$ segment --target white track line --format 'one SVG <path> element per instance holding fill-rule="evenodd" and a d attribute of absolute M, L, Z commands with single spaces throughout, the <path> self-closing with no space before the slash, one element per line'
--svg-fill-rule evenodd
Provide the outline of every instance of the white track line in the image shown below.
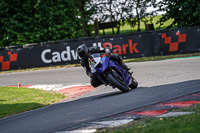
<path fill-rule="evenodd" d="M 41 84 L 37 85 L 33 85 L 27 88 L 32 88 L 45 90 L 50 91 L 58 91 L 64 89 L 70 88 L 71 87 L 84 86 L 91 85 L 89 84 L 73 84 L 69 85 L 63 84 Z"/>

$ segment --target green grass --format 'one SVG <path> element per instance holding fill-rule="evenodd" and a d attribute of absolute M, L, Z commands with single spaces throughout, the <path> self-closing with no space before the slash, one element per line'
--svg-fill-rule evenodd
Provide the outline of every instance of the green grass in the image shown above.
<path fill-rule="evenodd" d="M 66 97 L 65 95 L 53 92 L 49 92 L 38 89 L 25 88 L 9 87 L 0 87 L 0 118 L 8 116 L 22 112 L 38 108 L 48 105 L 49 105 L 58 101 L 65 98 Z"/>
<path fill-rule="evenodd" d="M 168 21 L 164 22 L 164 24 L 161 28 L 160 26 L 159 28 L 160 24 L 156 24 L 156 23 L 162 16 L 163 15 L 159 15 L 154 17 L 152 22 L 154 25 L 154 29 L 164 29 L 168 26 L 173 22 L 173 19 L 169 19 Z M 138 29 L 137 25 L 134 27 L 132 27 L 126 23 L 124 24 L 126 25 L 121 26 L 120 29 L 120 34 L 124 34 L 129 33 L 137 32 L 137 27 Z M 108 35 L 112 35 L 112 28 L 108 28 L 110 29 L 105 29 L 105 34 Z M 145 31 L 145 26 L 144 22 L 140 21 L 140 27 L 141 31 Z M 100 35 L 103 35 L 103 30 L 101 30 L 99 31 Z M 117 33 L 117 28 L 114 28 L 115 34 Z M 92 31 L 92 35 L 96 34 L 94 33 L 96 32 Z M 147 17 L 148 20 L 151 20 L 149 19 L 151 18 Z"/>
<path fill-rule="evenodd" d="M 200 129 L 200 125 L 199 127 L 200 121 L 200 104 L 193 106 L 186 109 L 184 110 L 191 111 L 191 110 L 196 112 L 193 114 L 186 115 L 177 117 L 159 118 L 146 118 L 139 120 L 134 121 L 126 125 L 119 127 L 101 130 L 98 131 L 101 132 L 106 132 L 104 131 L 111 133 L 199 133 Z"/>
<path fill-rule="evenodd" d="M 4 71 L 0 71 L 0 74 L 11 73 L 17 72 L 32 71 L 40 70 L 51 69 L 63 68 L 67 68 L 71 67 L 82 66 L 79 64 L 71 64 L 67 65 L 62 65 L 47 67 L 42 67 L 30 68 L 24 69 L 14 70 Z"/>
<path fill-rule="evenodd" d="M 200 56 L 200 53 L 192 53 L 188 54 L 179 54 L 173 55 L 159 56 L 145 57 L 140 58 L 126 59 L 123 61 L 127 63 L 128 62 L 135 62 L 150 61 L 162 60 L 169 59 L 178 58 L 191 57 L 196 56 Z"/>

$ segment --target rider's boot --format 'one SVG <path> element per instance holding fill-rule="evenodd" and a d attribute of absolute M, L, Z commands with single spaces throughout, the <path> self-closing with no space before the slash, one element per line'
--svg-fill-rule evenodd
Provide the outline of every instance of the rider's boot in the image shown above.
<path fill-rule="evenodd" d="M 124 63 L 123 62 L 121 66 L 126 70 L 127 70 L 127 72 L 131 75 L 134 73 L 129 71 L 131 68 L 132 67 L 129 67 Z"/>
<path fill-rule="evenodd" d="M 122 62 L 121 65 L 123 68 L 129 72 L 129 71 L 131 68 L 126 65 L 126 64 Z"/>
<path fill-rule="evenodd" d="M 126 70 L 127 70 L 128 73 L 131 68 L 126 65 L 122 60 L 122 57 L 120 56 L 118 56 L 118 63 Z"/>

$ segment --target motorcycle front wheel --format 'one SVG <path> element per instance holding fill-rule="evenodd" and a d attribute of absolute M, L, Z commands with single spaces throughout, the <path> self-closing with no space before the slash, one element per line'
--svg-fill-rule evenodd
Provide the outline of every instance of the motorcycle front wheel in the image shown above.
<path fill-rule="evenodd" d="M 118 79 L 116 78 L 118 77 L 113 76 L 113 74 L 112 73 L 108 73 L 106 77 L 107 80 L 111 85 L 116 87 L 123 92 L 129 92 L 129 87 L 124 83 Z"/>

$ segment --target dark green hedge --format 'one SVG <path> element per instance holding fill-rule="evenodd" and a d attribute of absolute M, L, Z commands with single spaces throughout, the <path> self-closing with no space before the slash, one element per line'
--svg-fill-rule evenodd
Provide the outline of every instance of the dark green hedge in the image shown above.
<path fill-rule="evenodd" d="M 0 3 L 0 47 L 4 46 L 15 45 L 21 45 L 31 43 L 38 43 L 42 42 L 59 40 L 64 39 L 77 38 L 82 36 L 82 29 L 80 21 L 79 14 L 75 2 L 72 0 L 50 0 L 52 1 L 44 0 L 1 0 Z"/>

